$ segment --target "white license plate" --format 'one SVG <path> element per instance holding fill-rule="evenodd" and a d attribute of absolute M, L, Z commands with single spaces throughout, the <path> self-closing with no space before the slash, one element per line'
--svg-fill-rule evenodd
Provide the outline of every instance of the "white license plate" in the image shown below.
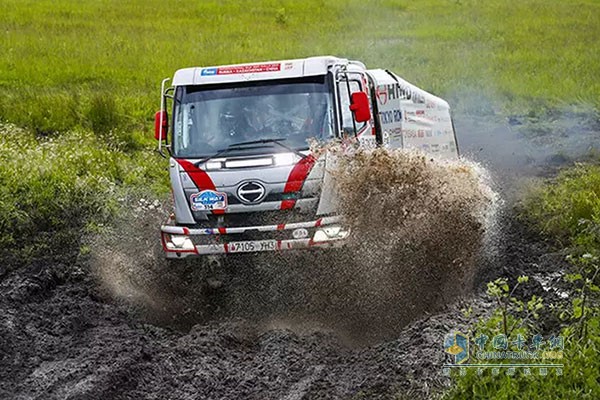
<path fill-rule="evenodd" d="M 269 251 L 277 249 L 277 240 L 263 240 L 261 241 L 248 241 L 234 242 L 228 243 L 228 250 L 230 253 L 243 252 Z"/>

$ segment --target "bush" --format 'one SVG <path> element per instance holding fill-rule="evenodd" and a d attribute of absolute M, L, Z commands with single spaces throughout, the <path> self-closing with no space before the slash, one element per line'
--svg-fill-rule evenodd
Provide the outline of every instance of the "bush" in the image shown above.
<path fill-rule="evenodd" d="M 119 150 L 109 141 L 105 143 L 93 134 L 75 131 L 52 137 L 40 138 L 31 132 L 3 125 L 0 134 L 0 253 L 15 261 L 22 262 L 26 258 L 49 252 L 59 253 L 77 246 L 79 239 L 84 233 L 83 228 L 87 226 L 106 223 L 119 209 L 119 200 L 128 191 L 140 190 L 158 195 L 165 193 L 167 175 L 157 157 L 146 149 L 129 154 Z M 123 183 L 132 187 L 124 187 Z"/>
<path fill-rule="evenodd" d="M 118 128 L 120 124 L 120 120 L 119 111 L 113 96 L 109 93 L 97 94 L 92 97 L 90 106 L 86 118 L 92 130 L 93 131 L 98 134 L 105 134 L 116 128 Z"/>

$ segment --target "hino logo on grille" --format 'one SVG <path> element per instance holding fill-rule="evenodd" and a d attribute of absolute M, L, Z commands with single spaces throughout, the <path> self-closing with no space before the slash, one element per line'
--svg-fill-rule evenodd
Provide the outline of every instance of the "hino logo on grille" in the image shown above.
<path fill-rule="evenodd" d="M 248 204 L 254 204 L 258 203 L 263 200 L 266 194 L 266 190 L 264 186 L 260 183 L 255 181 L 250 181 L 241 184 L 237 190 L 237 196 L 243 203 Z"/>

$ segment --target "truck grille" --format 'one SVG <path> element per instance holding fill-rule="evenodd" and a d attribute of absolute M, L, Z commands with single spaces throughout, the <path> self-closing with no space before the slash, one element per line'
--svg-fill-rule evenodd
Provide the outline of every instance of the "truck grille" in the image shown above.
<path fill-rule="evenodd" d="M 208 222 L 203 222 L 201 225 L 212 228 L 221 227 L 244 227 L 251 226 L 274 225 L 298 222 L 305 222 L 316 218 L 315 212 L 308 212 L 302 213 L 294 209 L 290 210 L 262 211 L 238 213 L 228 213 L 220 215 L 208 214 Z"/>

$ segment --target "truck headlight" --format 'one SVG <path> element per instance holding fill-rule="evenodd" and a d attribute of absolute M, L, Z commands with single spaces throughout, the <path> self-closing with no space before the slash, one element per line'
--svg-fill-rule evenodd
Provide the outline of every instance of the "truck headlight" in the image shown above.
<path fill-rule="evenodd" d="M 204 164 L 204 168 L 207 170 L 217 170 L 222 168 L 222 162 L 220 161 L 216 161 L 210 160 Z"/>
<path fill-rule="evenodd" d="M 184 235 L 171 235 L 167 236 L 166 245 L 167 249 L 172 250 L 194 250 L 195 246 L 189 237 Z"/>
<path fill-rule="evenodd" d="M 292 153 L 278 153 L 273 155 L 274 163 L 275 166 L 282 166 L 291 165 L 295 164 L 298 160 L 299 157 L 296 154 Z"/>
<path fill-rule="evenodd" d="M 332 240 L 344 239 L 349 235 L 349 231 L 344 229 L 338 225 L 332 225 L 317 229 L 313 237 L 313 241 L 318 242 L 322 242 Z"/>

